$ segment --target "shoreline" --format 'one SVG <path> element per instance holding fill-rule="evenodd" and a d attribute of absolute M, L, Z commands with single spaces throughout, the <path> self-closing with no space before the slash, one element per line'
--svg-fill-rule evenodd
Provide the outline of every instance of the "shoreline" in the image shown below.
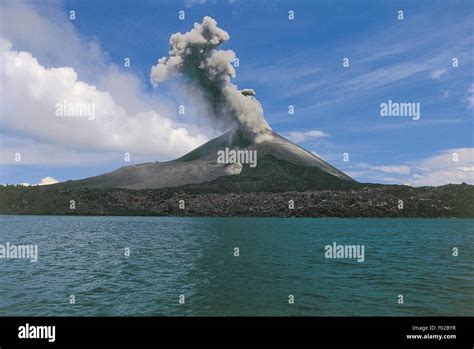
<path fill-rule="evenodd" d="M 124 216 L 229 217 L 276 217 L 341 218 L 474 218 L 474 186 L 465 184 L 436 187 L 425 187 L 417 188 L 402 186 L 369 186 L 359 189 L 341 190 L 270 192 L 228 193 L 199 193 L 181 188 L 169 188 L 149 190 L 113 189 L 73 189 L 61 190 L 57 188 L 35 187 L 0 187 L 0 214 L 39 215 Z M 74 200 L 74 209 L 69 208 Z"/>

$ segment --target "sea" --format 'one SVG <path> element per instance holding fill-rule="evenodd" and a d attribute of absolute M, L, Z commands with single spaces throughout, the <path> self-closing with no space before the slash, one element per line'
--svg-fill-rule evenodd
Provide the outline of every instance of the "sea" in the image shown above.
<path fill-rule="evenodd" d="M 333 218 L 260 218 L 84 216 L 34 216 L 0 215 L 0 316 L 474 316 L 474 219 L 355 219 Z"/>

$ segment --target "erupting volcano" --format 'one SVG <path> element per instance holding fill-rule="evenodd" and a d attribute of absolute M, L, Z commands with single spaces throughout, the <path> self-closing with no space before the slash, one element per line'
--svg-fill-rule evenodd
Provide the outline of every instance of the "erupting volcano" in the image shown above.
<path fill-rule="evenodd" d="M 287 140 L 273 131 L 264 117 L 263 108 L 252 89 L 239 90 L 230 80 L 237 75 L 232 64 L 236 54 L 230 50 L 222 50 L 218 47 L 229 40 L 229 34 L 217 26 L 217 21 L 206 16 L 201 24 L 196 23 L 193 29 L 185 34 L 177 33 L 170 36 L 170 50 L 168 56 L 160 58 L 157 64 L 151 68 L 151 83 L 156 86 L 171 78 L 179 76 L 184 79 L 186 90 L 201 97 L 210 107 L 210 119 L 233 130 L 205 144 L 176 160 L 159 163 L 148 163 L 124 167 L 112 172 L 86 179 L 59 184 L 66 187 L 149 189 L 195 185 L 221 192 L 230 191 L 279 191 L 321 189 L 337 189 L 358 186 L 357 182 L 316 156 Z M 254 163 L 250 166 L 237 159 L 227 163 L 219 160 L 219 153 L 228 150 L 244 155 L 251 151 L 255 156 Z"/>

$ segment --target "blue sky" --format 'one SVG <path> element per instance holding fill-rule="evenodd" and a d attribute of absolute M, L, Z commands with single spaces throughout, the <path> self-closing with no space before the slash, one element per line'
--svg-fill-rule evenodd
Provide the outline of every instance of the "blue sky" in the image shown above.
<path fill-rule="evenodd" d="M 8 96 L 2 106 L 0 183 L 39 183 L 42 178 L 50 176 L 60 181 L 91 176 L 133 163 L 171 159 L 195 145 L 220 133 L 202 119 L 202 111 L 190 105 L 188 116 L 176 115 L 176 105 L 193 103 L 178 93 L 178 83 L 171 82 L 155 89 L 150 84 L 150 67 L 169 50 L 169 37 L 172 33 L 188 31 L 206 15 L 215 18 L 219 27 L 230 33 L 230 41 L 221 48 L 233 50 L 239 59 L 235 83 L 238 87 L 255 89 L 271 127 L 360 181 L 417 185 L 434 185 L 465 182 L 473 183 L 473 115 L 474 105 L 473 24 L 473 1 L 195 1 L 59 1 L 43 4 L 28 2 L 20 5 L 3 0 L 1 36 L 12 44 L 9 52 L 28 51 L 43 68 L 71 67 L 77 74 L 77 79 L 113 96 L 114 100 L 126 110 L 124 118 L 133 118 L 137 112 L 152 110 L 172 120 L 169 133 L 179 127 L 189 130 L 189 137 L 177 140 L 181 147 L 170 147 L 147 138 L 156 136 L 148 128 L 163 125 L 163 118 L 155 119 L 135 135 L 135 126 L 126 131 L 127 139 L 122 148 L 117 125 L 111 135 L 95 126 L 96 137 L 75 139 L 82 127 L 77 124 L 62 125 L 54 132 L 56 119 L 34 118 L 36 100 L 28 101 L 28 97 Z M 380 104 L 390 100 L 402 103 L 420 103 L 420 121 L 408 117 L 381 117 Z M 43 83 L 30 78 L 27 82 L 18 77 L 11 76 L 2 83 L 4 91 L 14 89 L 16 83 L 29 86 Z M 98 137 L 117 138 L 117 142 L 96 141 Z M 123 152 L 131 152 L 131 162 L 124 162 Z M 22 153 L 23 161 L 12 161 L 16 152 Z M 122 65 L 126 56 L 132 61 L 129 68 Z M 185 20 L 178 19 L 179 10 L 185 10 Z M 287 114 L 289 104 L 295 107 L 294 115 Z M 75 10 L 75 21 L 68 19 L 70 10 Z M 287 19 L 290 9 L 296 14 L 294 20 Z M 349 58 L 349 67 L 343 67 L 344 57 Z M 343 153 L 349 153 L 349 161 L 343 161 Z M 24 108 L 23 103 L 33 105 L 32 110 Z M 396 18 L 401 9 L 404 20 Z M 460 64 L 453 68 L 453 58 Z M 143 151 L 149 143 L 151 151 Z"/>

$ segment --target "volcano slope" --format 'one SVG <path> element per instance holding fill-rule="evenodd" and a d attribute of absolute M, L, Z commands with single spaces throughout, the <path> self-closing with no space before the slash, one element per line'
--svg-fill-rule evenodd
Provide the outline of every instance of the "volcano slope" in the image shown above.
<path fill-rule="evenodd" d="M 214 192 L 218 193 L 233 192 L 275 192 L 332 189 L 340 189 L 357 188 L 361 185 L 318 157 L 273 132 L 271 140 L 259 143 L 249 141 L 240 130 L 234 130 L 210 141 L 178 159 L 166 162 L 156 162 L 127 166 L 112 172 L 81 180 L 65 182 L 52 186 L 57 188 L 68 189 L 86 188 L 93 189 L 113 188 L 138 189 L 151 189 L 184 187 L 199 192 Z M 218 162 L 218 152 L 226 149 L 238 151 L 253 151 L 257 158 L 256 167 L 251 167 L 248 163 L 236 168 L 235 164 Z"/>

